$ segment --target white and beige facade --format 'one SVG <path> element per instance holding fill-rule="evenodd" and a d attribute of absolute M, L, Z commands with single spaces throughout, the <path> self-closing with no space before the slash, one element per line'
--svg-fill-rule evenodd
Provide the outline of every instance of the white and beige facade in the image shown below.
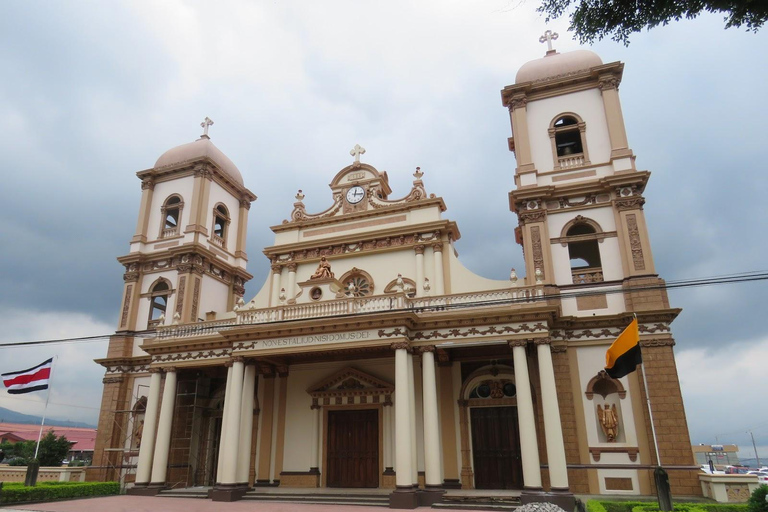
<path fill-rule="evenodd" d="M 496 281 L 477 276 L 460 264 L 455 246 L 461 235 L 455 222 L 445 219 L 446 203 L 428 192 L 418 168 L 410 190 L 393 199 L 386 173 L 356 159 L 332 177 L 327 211 L 307 213 L 300 190 L 288 219 L 272 228 L 276 242 L 264 250 L 272 269 L 256 297 L 243 300 L 243 283 L 251 277 L 246 271 L 245 233 L 249 203 L 256 197 L 244 187 L 239 171 L 207 138 L 170 150 L 149 170 L 138 173 L 144 188 L 138 225 L 129 254 L 119 259 L 127 270 L 120 326 L 102 363 L 107 370 L 95 462 L 106 468 L 92 478 L 122 478 L 139 490 L 175 486 L 212 485 L 214 499 L 233 499 L 250 486 L 315 487 L 371 487 L 392 489 L 392 506 L 407 507 L 430 502 L 449 488 L 520 490 L 527 499 L 570 500 L 573 494 L 651 494 L 657 459 L 669 470 L 673 494 L 700 494 L 673 355 L 670 325 L 680 311 L 669 307 L 663 281 L 656 275 L 643 210 L 648 171 L 637 171 L 624 127 L 618 93 L 623 64 L 603 64 L 595 53 L 580 51 L 561 54 L 553 52 L 520 68 L 515 84 L 502 89 L 502 99 L 510 114 L 513 136 L 508 140 L 518 162 L 509 205 L 520 221 L 516 235 L 525 255 L 525 276 Z M 633 317 L 637 314 L 660 454 L 655 454 L 642 377 L 636 372 L 616 381 L 602 373 L 606 348 Z M 607 430 L 598 411 L 615 410 L 616 431 Z"/>

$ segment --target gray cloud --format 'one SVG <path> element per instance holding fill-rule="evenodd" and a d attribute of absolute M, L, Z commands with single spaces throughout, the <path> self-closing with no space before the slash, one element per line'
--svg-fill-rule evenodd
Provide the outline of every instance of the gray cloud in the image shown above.
<path fill-rule="evenodd" d="M 119 307 L 122 269 L 113 258 L 127 252 L 138 209 L 141 188 L 134 172 L 150 167 L 164 150 L 197 138 L 201 117 L 213 117 L 212 139 L 240 168 L 248 186 L 260 197 L 250 211 L 248 244 L 253 281 L 247 287 L 248 296 L 257 293 L 269 269 L 260 249 L 273 243 L 269 228 L 288 216 L 296 189 L 304 189 L 308 211 L 320 211 L 330 204 L 329 180 L 350 161 L 347 151 L 357 142 L 368 148 L 364 160 L 389 173 L 395 196 L 407 194 L 415 166 L 423 168 L 427 190 L 443 197 L 463 233 L 457 247 L 464 264 L 481 275 L 504 280 L 513 266 L 522 274 L 522 255 L 512 236 L 517 219 L 508 211 L 507 192 L 513 188 L 514 157 L 505 147 L 511 128 L 498 91 L 512 81 L 519 65 L 544 53 L 537 41 L 544 22 L 521 7 L 507 12 L 503 1 L 466 5 L 430 3 L 363 6 L 350 2 L 323 7 L 264 6 L 233 2 L 218 8 L 197 3 L 99 3 L 64 5 L 8 4 L 0 21 L 0 114 L 4 180 L 0 197 L 10 221 L 0 224 L 0 305 L 48 311 L 85 313 L 104 325 L 114 325 Z M 768 104 L 763 90 L 767 72 L 760 64 L 768 42 L 768 35 L 723 30 L 719 16 L 706 16 L 637 35 L 629 49 L 604 41 L 593 48 L 607 62 L 619 59 L 627 64 L 621 94 L 630 143 L 637 156 L 638 168 L 652 171 L 646 211 L 658 273 L 669 280 L 765 269 L 766 231 L 763 120 Z M 674 328 L 679 350 L 750 345 L 765 335 L 761 326 L 763 283 L 672 292 L 672 305 L 685 308 Z M 576 49 L 560 24 L 559 50 Z"/>

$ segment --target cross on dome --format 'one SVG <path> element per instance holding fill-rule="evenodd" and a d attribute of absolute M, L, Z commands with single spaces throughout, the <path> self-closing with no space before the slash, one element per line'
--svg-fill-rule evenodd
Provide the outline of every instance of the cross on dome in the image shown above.
<path fill-rule="evenodd" d="M 200 123 L 200 125 L 204 130 L 203 136 L 208 138 L 208 130 L 210 126 L 214 124 L 214 123 L 210 118 L 206 116 L 203 122 Z"/>
<path fill-rule="evenodd" d="M 559 36 L 559 34 L 550 30 L 546 30 L 544 34 L 539 38 L 539 42 L 542 43 L 546 42 L 548 46 L 548 52 L 553 52 L 552 41 L 557 40 Z"/>
<path fill-rule="evenodd" d="M 359 163 L 360 161 L 360 155 L 365 154 L 366 150 L 358 144 L 357 143 L 351 151 L 350 149 L 350 155 L 355 157 L 354 163 Z"/>

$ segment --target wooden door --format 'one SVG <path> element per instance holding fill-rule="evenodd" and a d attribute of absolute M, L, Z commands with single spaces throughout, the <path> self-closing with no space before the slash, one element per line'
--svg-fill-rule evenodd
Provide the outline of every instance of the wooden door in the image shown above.
<path fill-rule="evenodd" d="M 475 478 L 475 489 L 519 489 L 523 488 L 518 428 L 517 411 L 516 407 L 484 407 L 471 409 L 472 446 Z"/>
<path fill-rule="evenodd" d="M 327 464 L 326 486 L 330 487 L 353 488 L 376 488 L 379 484 L 378 409 L 367 409 L 366 410 L 328 411 Z"/>

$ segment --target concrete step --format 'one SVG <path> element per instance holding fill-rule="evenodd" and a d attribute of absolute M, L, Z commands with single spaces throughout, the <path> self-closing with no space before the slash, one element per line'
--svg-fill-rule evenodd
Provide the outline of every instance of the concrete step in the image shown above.
<path fill-rule="evenodd" d="M 261 493 L 250 491 L 243 496 L 242 500 L 257 501 L 284 502 L 316 504 L 355 505 L 389 507 L 389 495 L 348 494 L 344 495 L 340 494 L 282 493 Z"/>

